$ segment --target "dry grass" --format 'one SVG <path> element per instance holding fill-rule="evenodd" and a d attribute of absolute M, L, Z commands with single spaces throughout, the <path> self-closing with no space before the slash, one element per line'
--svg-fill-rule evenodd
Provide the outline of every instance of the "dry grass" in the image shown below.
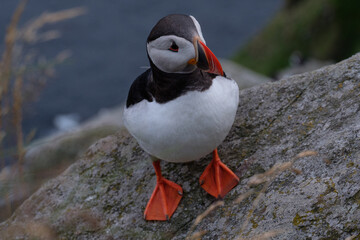
<path fill-rule="evenodd" d="M 217 208 L 224 205 L 224 201 L 216 201 L 207 208 L 202 214 L 198 215 L 193 224 L 190 228 L 188 235 L 189 237 L 186 239 L 198 239 L 207 232 L 205 231 L 203 231 L 192 234 L 198 224 L 207 216 L 213 211 Z"/>
<path fill-rule="evenodd" d="M 22 176 L 22 170 L 24 154 L 25 153 L 24 148 L 23 136 L 22 125 L 22 104 L 23 100 L 22 96 L 23 80 L 23 76 L 20 74 L 16 77 L 13 92 L 13 122 L 15 127 L 16 133 L 16 141 L 17 149 L 18 163 L 19 175 Z"/>
<path fill-rule="evenodd" d="M 82 15 L 86 13 L 86 8 L 82 7 L 75 8 L 64 10 L 56 12 L 45 12 L 35 19 L 29 22 L 18 32 L 19 36 L 18 37 L 22 39 L 28 43 L 32 43 L 47 41 L 57 38 L 61 36 L 61 32 L 56 30 L 52 30 L 42 33 L 40 33 L 41 28 L 46 25 L 55 23 L 76 17 Z"/>
<path fill-rule="evenodd" d="M 9 89 L 9 84 L 11 79 L 12 63 L 12 59 L 16 37 L 16 29 L 21 16 L 26 4 L 27 0 L 20 1 L 20 3 L 14 13 L 10 23 L 7 29 L 5 40 L 5 48 L 0 64 L 0 130 L 1 134 L 0 143 L 0 152 L 2 152 L 2 142 L 6 136 L 6 132 L 4 129 L 4 123 L 3 118 L 8 114 L 9 108 L 9 101 L 8 97 Z M 5 165 L 5 161 L 4 157 L 1 161 L 1 167 L 3 168 Z"/>
<path fill-rule="evenodd" d="M 6 32 L 4 43 L 4 48 L 0 62 L 0 172 L 6 165 L 5 159 L 17 159 L 17 165 L 13 164 L 12 170 L 16 175 L 16 180 L 20 185 L 23 178 L 23 170 L 25 151 L 25 145 L 29 143 L 36 133 L 36 129 L 27 134 L 24 133 L 22 128 L 23 116 L 23 110 L 30 102 L 35 100 L 46 83 L 48 78 L 52 77 L 54 73 L 54 67 L 63 62 L 72 54 L 67 50 L 62 51 L 52 59 L 48 60 L 43 56 L 36 54 L 32 51 L 23 50 L 28 49 L 35 44 L 51 40 L 60 36 L 60 32 L 56 30 L 50 30 L 43 33 L 42 28 L 46 25 L 52 24 L 82 15 L 87 11 L 83 8 L 79 7 L 50 13 L 46 12 L 34 19 L 27 22 L 21 27 L 19 27 L 19 22 L 28 0 L 21 0 L 12 17 Z M 8 202 L 6 211 L 12 213 L 10 195 L 5 193 L 5 198 Z"/>
<path fill-rule="evenodd" d="M 266 172 L 252 176 L 249 180 L 247 184 L 245 193 L 238 196 L 231 204 L 234 205 L 238 205 L 246 199 L 255 194 L 256 196 L 254 200 L 252 200 L 251 207 L 247 214 L 245 219 L 240 228 L 239 236 L 236 240 L 250 239 L 255 240 L 263 240 L 272 238 L 277 236 L 287 231 L 284 229 L 277 229 L 254 236 L 250 238 L 243 238 L 251 217 L 261 201 L 265 195 L 266 191 L 274 180 L 282 173 L 286 171 L 290 171 L 296 174 L 300 174 L 303 173 L 299 170 L 294 168 L 293 165 L 295 161 L 301 158 L 306 157 L 317 155 L 317 152 L 313 151 L 303 151 L 290 160 L 290 161 L 279 164 L 276 164 Z M 197 232 L 193 233 L 196 228 L 202 220 L 212 212 L 219 207 L 224 205 L 224 201 L 218 201 L 211 205 L 201 214 L 196 218 L 187 235 L 187 239 L 200 239 L 207 232 L 202 230 Z M 263 184 L 261 190 L 256 192 L 253 187 L 261 185 Z"/>

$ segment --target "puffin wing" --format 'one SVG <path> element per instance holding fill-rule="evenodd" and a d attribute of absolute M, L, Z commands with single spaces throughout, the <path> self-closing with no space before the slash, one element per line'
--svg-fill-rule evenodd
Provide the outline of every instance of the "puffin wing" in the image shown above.
<path fill-rule="evenodd" d="M 126 103 L 126 108 L 128 108 L 133 105 L 145 99 L 150 102 L 154 101 L 152 95 L 149 91 L 149 84 L 151 80 L 152 76 L 152 72 L 151 69 L 149 69 L 143 73 L 135 79 L 131 86 L 129 91 L 128 96 Z"/>

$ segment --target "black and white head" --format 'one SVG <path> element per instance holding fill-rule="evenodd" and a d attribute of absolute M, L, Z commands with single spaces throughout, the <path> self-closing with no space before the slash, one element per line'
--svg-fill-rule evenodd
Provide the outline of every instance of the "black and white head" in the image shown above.
<path fill-rule="evenodd" d="M 223 75 L 223 71 L 218 60 L 208 47 L 205 44 L 200 25 L 196 19 L 192 16 L 179 14 L 172 14 L 161 19 L 154 27 L 150 33 L 147 40 L 147 50 L 150 61 L 160 70 L 167 73 L 188 73 L 193 72 L 197 67 L 205 71 L 216 74 Z"/>

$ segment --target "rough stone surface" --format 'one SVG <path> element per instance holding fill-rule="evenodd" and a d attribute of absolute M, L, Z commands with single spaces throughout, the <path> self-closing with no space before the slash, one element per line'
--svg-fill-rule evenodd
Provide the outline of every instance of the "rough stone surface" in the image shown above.
<path fill-rule="evenodd" d="M 225 163 L 241 177 L 241 182 L 224 198 L 224 204 L 207 215 L 196 227 L 190 229 L 197 216 L 202 213 L 214 202 L 214 198 L 205 193 L 199 186 L 198 179 L 210 160 L 210 156 L 195 162 L 183 164 L 162 163 L 163 173 L 169 179 L 183 186 L 184 196 L 170 222 L 147 222 L 142 219 L 144 209 L 155 185 L 155 175 L 147 156 L 139 147 L 135 141 L 124 132 L 100 140 L 89 149 L 84 157 L 73 164 L 60 176 L 48 182 L 27 200 L 22 205 L 8 220 L 0 224 L 0 236 L 7 238 L 17 238 L 104 239 L 182 239 L 189 235 L 203 231 L 202 239 L 225 239 L 250 238 L 260 234 L 277 235 L 272 239 L 344 239 L 352 236 L 360 240 L 360 53 L 338 64 L 325 67 L 313 72 L 293 76 L 274 83 L 270 83 L 241 91 L 239 108 L 234 126 L 224 143 L 220 146 L 219 153 Z M 249 183 L 253 175 L 268 172 L 274 165 L 288 162 L 299 153 L 308 150 L 313 150 L 319 154 L 296 159 L 293 171 L 282 171 L 268 182 L 249 188 Z M 256 192 L 237 205 L 233 202 L 235 198 L 250 190 Z"/>
<path fill-rule="evenodd" d="M 80 125 L 67 131 L 60 131 L 46 137 L 34 141 L 26 148 L 26 152 L 23 169 L 19 174 L 19 169 L 17 164 L 0 169 L 0 223 L 10 217 L 15 209 L 26 199 L 38 189 L 41 184 L 50 179 L 60 174 L 81 155 L 87 150 L 90 145 L 100 139 L 124 128 L 122 119 L 124 106 L 123 105 L 110 109 L 101 109 L 98 114 Z M 272 79 L 263 76 L 241 66 L 229 60 L 221 59 L 222 66 L 227 75 L 236 79 L 240 89 L 247 88 L 268 82 Z"/>
<path fill-rule="evenodd" d="M 96 116 L 76 128 L 66 132 L 59 132 L 44 138 L 33 141 L 26 149 L 26 154 L 24 158 L 24 163 L 20 173 L 18 164 L 10 165 L 0 170 L 0 222 L 5 220 L 10 217 L 12 213 L 19 205 L 39 188 L 41 184 L 58 175 L 62 172 L 89 148 L 95 142 L 101 138 L 105 137 L 119 130 L 124 128 L 122 121 L 118 121 L 122 118 L 123 105 L 115 109 L 103 110 Z"/>

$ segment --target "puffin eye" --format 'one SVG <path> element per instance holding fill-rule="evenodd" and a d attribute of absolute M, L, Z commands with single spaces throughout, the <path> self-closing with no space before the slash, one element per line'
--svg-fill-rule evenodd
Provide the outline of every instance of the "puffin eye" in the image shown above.
<path fill-rule="evenodd" d="M 179 48 L 174 41 L 173 43 L 172 41 L 172 44 L 168 50 L 172 51 L 173 52 L 178 52 Z"/>

